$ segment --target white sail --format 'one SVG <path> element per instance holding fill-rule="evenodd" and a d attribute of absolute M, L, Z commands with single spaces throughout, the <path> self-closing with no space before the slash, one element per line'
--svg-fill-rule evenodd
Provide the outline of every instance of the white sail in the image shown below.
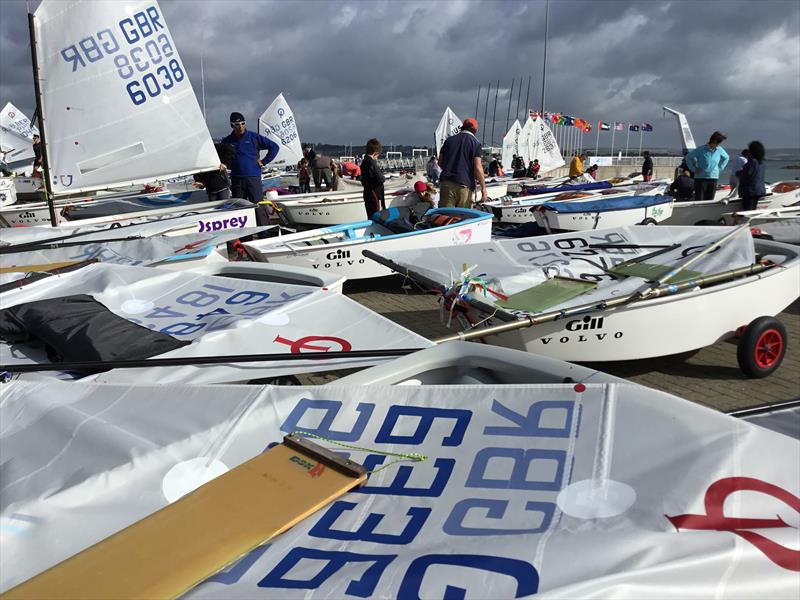
<path fill-rule="evenodd" d="M 30 301 L 87 293 L 121 318 L 192 343 L 162 356 L 187 357 L 266 353 L 294 354 L 330 350 L 367 350 L 429 347 L 432 343 L 344 296 L 338 291 L 324 288 L 223 277 L 213 277 L 195 273 L 102 263 L 87 266 L 71 273 L 3 294 L 2 307 L 6 308 Z M 209 383 L 246 381 L 262 377 L 363 366 L 384 362 L 386 358 L 344 358 L 318 360 L 194 366 L 117 369 L 89 377 L 99 383 L 157 381 L 163 383 Z M 13 371 L 13 364 L 48 361 L 41 349 L 29 344 L 0 345 L 0 364 Z"/>
<path fill-rule="evenodd" d="M 515 120 L 511 127 L 503 139 L 502 150 L 502 164 L 505 171 L 511 174 L 512 168 L 513 155 L 520 155 L 520 141 L 522 130 L 519 120 Z"/>
<path fill-rule="evenodd" d="M 25 138 L 0 125 L 0 150 L 3 154 L 3 158 L 7 164 L 18 162 L 32 160 L 35 155 L 32 143 L 29 139 Z"/>
<path fill-rule="evenodd" d="M 532 137 L 535 137 L 536 133 L 535 131 L 536 127 L 535 120 L 529 116 L 523 125 L 520 137 L 519 150 L 519 154 L 525 162 L 526 167 L 533 158 L 531 155 L 532 143 L 531 145 Z"/>
<path fill-rule="evenodd" d="M 385 257 L 445 286 L 460 285 L 465 264 L 473 267 L 470 276 L 479 275 L 489 288 L 507 296 L 533 288 L 556 276 L 598 283 L 595 288 L 551 307 L 563 308 L 620 296 L 650 287 L 643 275 L 615 276 L 608 271 L 626 261 L 646 256 L 656 249 L 668 250 L 642 264 L 663 266 L 665 271 L 679 266 L 687 261 L 697 252 L 716 242 L 730 232 L 730 228 L 681 226 L 647 227 L 630 226 L 592 231 L 564 233 L 533 238 L 506 239 L 457 247 L 428 248 L 423 252 L 415 250 L 379 252 Z M 693 273 L 706 275 L 753 264 L 755 257 L 752 236 L 740 234 L 691 265 L 685 274 Z M 499 297 L 487 294 L 479 299 L 491 305 Z"/>
<path fill-rule="evenodd" d="M 45 129 L 46 146 L 53 194 L 72 193 L 140 183 L 217 168 L 219 160 L 186 71 L 157 2 L 153 0 L 125 2 L 80 0 L 67 3 L 57 0 L 44 0 L 33 13 Z"/>
<path fill-rule="evenodd" d="M 303 157 L 298 128 L 292 111 L 281 92 L 259 118 L 259 132 L 279 145 L 278 154 L 270 164 L 275 165 L 280 164 L 293 165 L 300 161 Z M 268 151 L 261 151 L 262 159 Z"/>
<path fill-rule="evenodd" d="M 633 384 L 409 386 L 326 386 L 322 387 L 153 385 L 141 380 L 135 385 L 7 382 L 0 408 L 0 449 L 4 460 L 0 511 L 0 590 L 4 591 L 162 508 L 203 482 L 198 476 L 214 470 L 205 481 L 253 458 L 289 433 L 300 430 L 323 438 L 316 441 L 373 471 L 365 486 L 349 493 L 242 557 L 231 555 L 232 564 L 182 596 L 187 599 L 504 598 L 684 598 L 798 598 L 797 524 L 800 489 L 800 441 L 659 391 Z M 403 452 L 426 456 L 422 462 L 399 461 L 385 454 Z M 173 561 L 173 556 L 152 556 L 147 559 Z"/>
<path fill-rule="evenodd" d="M 436 154 L 439 154 L 442 145 L 447 138 L 459 132 L 462 124 L 461 118 L 458 118 L 448 105 L 434 133 L 436 149 Z"/>
<path fill-rule="evenodd" d="M 0 113 L 0 128 L 4 128 L 21 137 L 28 140 L 33 140 L 33 135 L 39 133 L 38 128 L 31 124 L 31 120 L 20 110 L 11 103 L 9 101 Z"/>
<path fill-rule="evenodd" d="M 544 119 L 540 118 L 533 120 L 529 118 L 532 123 L 526 139 L 528 158 L 529 162 L 538 159 L 540 167 L 540 175 L 563 166 L 565 162 L 562 156 L 555 138 Z"/>

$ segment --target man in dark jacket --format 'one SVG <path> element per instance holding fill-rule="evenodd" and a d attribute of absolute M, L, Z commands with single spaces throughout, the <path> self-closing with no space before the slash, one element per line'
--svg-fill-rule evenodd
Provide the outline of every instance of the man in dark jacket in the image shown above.
<path fill-rule="evenodd" d="M 649 151 L 644 151 L 643 155 L 644 159 L 641 172 L 644 181 L 647 182 L 651 181 L 653 174 L 653 162 Z"/>
<path fill-rule="evenodd" d="M 371 219 L 373 213 L 385 209 L 384 188 L 384 176 L 377 162 L 377 158 L 381 152 L 382 146 L 379 140 L 373 138 L 368 141 L 366 145 L 364 157 L 360 166 L 361 170 L 361 182 L 363 186 L 363 194 L 366 213 L 368 219 Z"/>
<path fill-rule="evenodd" d="M 230 144 L 234 150 L 234 158 L 229 166 L 231 171 L 231 190 L 233 197 L 246 199 L 255 202 L 263 201 L 263 192 L 261 184 L 261 163 L 265 164 L 274 160 L 278 153 L 279 147 L 275 142 L 257 133 L 247 130 L 244 116 L 237 111 L 230 114 L 230 122 L 233 132 L 222 140 L 222 144 Z M 263 161 L 259 161 L 259 150 L 267 150 L 267 154 Z"/>
<path fill-rule="evenodd" d="M 765 149 L 762 143 L 758 141 L 753 141 L 748 145 L 749 155 L 748 161 L 738 173 L 739 177 L 739 189 L 743 210 L 754 210 L 757 208 L 758 200 L 766 194 L 765 179 L 765 167 L 764 163 L 765 153 Z"/>
<path fill-rule="evenodd" d="M 472 117 L 464 120 L 460 133 L 447 138 L 442 146 L 440 153 L 440 165 L 442 166 L 439 208 L 454 207 L 471 208 L 473 204 L 472 197 L 476 187 L 476 180 L 481 190 L 481 202 L 488 200 L 482 162 L 482 147 L 476 136 L 478 129 L 478 121 Z"/>
<path fill-rule="evenodd" d="M 693 200 L 694 194 L 694 181 L 689 170 L 685 168 L 672 183 L 669 188 L 668 194 L 674 197 L 676 201 L 689 201 Z"/>

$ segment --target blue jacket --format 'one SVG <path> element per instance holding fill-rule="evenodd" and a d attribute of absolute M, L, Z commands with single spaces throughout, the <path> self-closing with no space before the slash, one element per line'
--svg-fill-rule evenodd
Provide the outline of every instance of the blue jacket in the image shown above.
<path fill-rule="evenodd" d="M 759 198 L 766 195 L 765 180 L 765 164 L 751 157 L 739 172 L 739 195 L 743 198 Z"/>
<path fill-rule="evenodd" d="M 231 144 L 235 150 L 235 157 L 229 167 L 231 171 L 231 177 L 261 177 L 261 169 L 257 161 L 260 149 L 268 151 L 263 163 L 269 163 L 278 155 L 279 147 L 275 142 L 257 133 L 247 130 L 242 136 L 237 138 L 233 133 L 222 140 L 222 144 Z"/>
<path fill-rule="evenodd" d="M 690 171 L 694 172 L 694 179 L 718 179 L 721 171 L 723 170 L 729 161 L 729 156 L 725 150 L 719 145 L 714 151 L 708 145 L 704 145 L 689 152 L 685 157 L 685 161 L 688 166 Z"/>

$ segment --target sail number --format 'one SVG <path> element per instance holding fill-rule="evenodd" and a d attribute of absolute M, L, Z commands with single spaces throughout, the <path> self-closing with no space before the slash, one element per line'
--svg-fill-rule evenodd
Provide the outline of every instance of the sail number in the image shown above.
<path fill-rule="evenodd" d="M 148 99 L 159 95 L 185 79 L 185 73 L 174 49 L 173 44 L 157 7 L 151 6 L 119 21 L 114 28 L 104 29 L 62 49 L 59 54 L 72 68 L 72 73 L 111 55 L 119 77 L 126 82 L 126 91 L 134 105 L 141 105 Z M 141 79 L 132 79 L 135 75 Z"/>

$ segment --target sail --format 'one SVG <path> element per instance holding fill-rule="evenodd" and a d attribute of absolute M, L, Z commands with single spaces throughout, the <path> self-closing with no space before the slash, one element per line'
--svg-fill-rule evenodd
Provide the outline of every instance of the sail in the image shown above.
<path fill-rule="evenodd" d="M 296 165 L 303 157 L 299 134 L 292 110 L 281 92 L 259 118 L 259 132 L 279 145 L 278 154 L 270 164 Z M 261 151 L 261 157 L 265 157 L 268 151 Z"/>
<path fill-rule="evenodd" d="M 449 137 L 459 132 L 462 124 L 461 119 L 456 116 L 448 105 L 434 133 L 436 149 L 436 155 L 438 156 L 445 140 Z"/>
<path fill-rule="evenodd" d="M 214 277 L 191 272 L 101 263 L 3 294 L 3 308 L 37 300 L 87 293 L 115 314 L 132 322 L 192 343 L 166 355 L 170 357 L 189 357 L 240 354 L 300 353 L 331 350 L 367 350 L 429 347 L 432 343 L 335 291 L 324 288 L 223 277 Z M 336 359 L 217 365 L 118 369 L 85 378 L 100 382 L 140 382 L 157 380 L 162 383 L 202 383 L 235 382 L 294 373 L 357 367 L 382 362 L 385 358 L 353 358 L 341 357 Z M 49 362 L 41 348 L 26 344 L 0 344 L 0 365 L 13 372 L 13 364 Z"/>
<path fill-rule="evenodd" d="M 3 154 L 3 159 L 9 164 L 24 161 L 32 161 L 35 156 L 32 143 L 29 139 L 20 136 L 0 125 L 0 150 Z"/>
<path fill-rule="evenodd" d="M 0 128 L 3 128 L 23 138 L 32 141 L 33 135 L 39 133 L 38 128 L 33 125 L 28 117 L 20 110 L 11 103 L 9 101 L 0 113 Z"/>
<path fill-rule="evenodd" d="M 522 157 L 525 162 L 526 167 L 533 158 L 531 155 L 532 146 L 531 141 L 531 136 L 535 134 L 534 130 L 536 127 L 535 120 L 529 116 L 523 125 L 520 135 L 519 150 L 518 154 Z"/>
<path fill-rule="evenodd" d="M 219 160 L 187 74 L 158 4 L 155 0 L 125 2 L 80 0 L 66 4 L 58 0 L 44 0 L 33 13 L 45 129 L 46 150 L 50 168 L 51 186 L 54 194 L 74 193 L 147 182 L 217 168 Z"/>
<path fill-rule="evenodd" d="M 519 120 L 515 120 L 511 127 L 503 139 L 502 148 L 502 161 L 503 169 L 507 172 L 511 174 L 513 157 L 520 154 L 520 145 L 522 129 Z"/>
<path fill-rule="evenodd" d="M 321 387 L 152 385 L 143 380 L 136 385 L 13 382 L 5 384 L 0 411 L 0 447 L 4 462 L 0 519 L 3 551 L 0 555 L 0 590 L 4 591 L 164 507 L 202 482 L 248 461 L 290 432 L 303 431 L 323 438 L 315 441 L 364 465 L 371 474 L 365 486 L 352 491 L 241 558 L 181 596 L 186 599 L 519 598 L 716 598 L 797 597 L 797 512 L 800 493 L 800 441 L 659 391 L 633 384 L 605 383 L 491 386 L 327 386 Z M 389 453 L 417 453 L 428 458 L 415 463 L 385 456 Z"/>
<path fill-rule="evenodd" d="M 597 283 L 594 287 L 577 296 L 552 305 L 546 309 L 565 308 L 615 297 L 645 289 L 651 279 L 691 259 L 692 255 L 722 238 L 731 228 L 686 226 L 644 227 L 633 226 L 583 232 L 572 232 L 524 239 L 511 239 L 454 247 L 429 248 L 424 251 L 410 250 L 386 251 L 379 254 L 447 287 L 461 284 L 465 265 L 471 268 L 470 277 L 478 276 L 489 288 L 506 296 L 530 290 L 556 276 Z M 755 257 L 752 237 L 744 232 L 691 265 L 683 275 L 707 275 L 753 264 Z M 655 251 L 666 250 L 650 259 L 633 263 L 642 267 L 641 272 L 614 273 L 610 271 L 624 262 L 643 257 Z M 479 296 L 482 303 L 503 306 L 499 296 L 488 293 Z M 532 311 L 511 308 L 509 312 L 527 314 Z"/>
<path fill-rule="evenodd" d="M 540 167 L 540 175 L 562 166 L 565 164 L 554 135 L 553 135 L 543 118 L 533 119 L 526 141 L 528 156 L 528 160 L 532 161 L 538 159 Z"/>

